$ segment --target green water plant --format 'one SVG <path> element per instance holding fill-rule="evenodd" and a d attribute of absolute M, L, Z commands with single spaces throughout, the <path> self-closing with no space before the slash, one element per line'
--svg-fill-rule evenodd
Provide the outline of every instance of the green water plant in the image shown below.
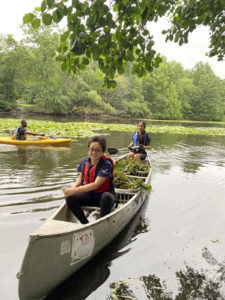
<path fill-rule="evenodd" d="M 129 287 L 129 284 L 124 280 L 118 280 L 117 282 L 113 283 L 110 285 L 111 291 L 110 299 L 115 300 L 123 299 L 132 300 L 137 300 L 133 292 Z"/>
<path fill-rule="evenodd" d="M 138 171 L 141 172 L 147 172 L 150 170 L 150 166 L 144 164 L 140 164 L 135 158 L 132 158 L 128 160 L 120 160 L 115 163 L 115 167 L 119 169 L 120 170 L 124 170 L 127 175 L 139 175 Z"/>
<path fill-rule="evenodd" d="M 64 122 L 66 123 L 49 121 L 31 120 L 27 120 L 29 128 L 33 131 L 39 132 L 43 132 L 47 135 L 57 135 L 61 137 L 68 137 L 72 138 L 83 137 L 89 137 L 99 133 L 103 134 L 107 134 L 111 131 L 124 132 L 134 132 L 136 129 L 136 125 L 124 124 L 112 124 L 85 122 Z M 225 127 L 195 127 L 173 126 L 164 126 L 157 124 L 159 125 L 148 126 L 148 131 L 151 133 L 158 133 L 181 134 L 204 135 L 221 135 L 225 136 Z M 16 129 L 20 124 L 20 119 L 6 119 L 2 118 L 0 121 L 0 135 L 13 135 Z"/>
<path fill-rule="evenodd" d="M 116 162 L 114 172 L 114 182 L 115 188 L 124 189 L 128 189 L 132 191 L 135 191 L 141 188 L 146 189 L 144 190 L 149 190 L 151 189 L 151 185 L 146 185 L 141 178 L 130 177 L 129 175 L 137 175 L 138 168 L 140 172 L 143 168 L 144 167 L 146 172 L 151 167 L 143 165 L 133 160 L 126 160 L 126 159 Z"/>

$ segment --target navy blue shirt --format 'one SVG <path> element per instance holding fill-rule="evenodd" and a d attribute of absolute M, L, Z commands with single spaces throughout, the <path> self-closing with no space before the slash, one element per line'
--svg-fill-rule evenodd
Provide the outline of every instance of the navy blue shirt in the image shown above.
<path fill-rule="evenodd" d="M 113 173 L 113 168 L 112 163 L 108 160 L 104 160 L 101 165 L 101 167 L 97 174 L 97 176 L 102 177 L 107 177 L 111 178 Z M 81 162 L 77 169 L 78 172 L 82 172 L 83 167 L 88 163 L 88 158 L 84 158 Z M 101 195 L 101 193 L 93 193 L 93 197 L 96 199 L 100 199 Z M 107 192 L 109 192 L 115 195 L 115 191 L 113 185 L 112 188 Z"/>
<path fill-rule="evenodd" d="M 108 160 L 104 160 L 99 171 L 98 172 L 96 178 L 97 176 L 102 177 L 110 177 L 112 176 L 113 168 L 111 162 Z M 78 172 L 82 172 L 83 167 L 87 162 L 87 158 L 84 158 L 81 162 L 77 169 Z"/>

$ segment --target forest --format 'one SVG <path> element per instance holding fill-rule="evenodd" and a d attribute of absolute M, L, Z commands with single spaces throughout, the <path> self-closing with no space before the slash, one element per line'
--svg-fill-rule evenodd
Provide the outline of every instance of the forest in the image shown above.
<path fill-rule="evenodd" d="M 128 62 L 125 70 L 122 74 L 116 73 L 116 87 L 108 89 L 102 87 L 104 81 L 103 74 L 94 60 L 75 75 L 67 74 L 63 64 L 57 60 L 55 52 L 60 42 L 60 30 L 55 27 L 42 26 L 37 30 L 30 27 L 24 26 L 24 40 L 16 41 L 12 35 L 0 36 L 0 111 L 7 111 L 16 110 L 18 104 L 29 105 L 35 105 L 45 113 L 58 114 L 75 114 L 79 113 L 92 114 L 98 114 L 102 113 L 122 117 L 141 117 L 165 120 L 183 119 L 190 120 L 221 121 L 225 120 L 225 81 L 215 75 L 209 64 L 200 62 L 191 70 L 184 69 L 182 65 L 175 61 L 168 62 L 164 56 L 158 67 L 151 72 L 141 77 L 132 74 L 132 62 Z M 86 64 L 86 58 L 82 57 L 83 66 Z"/>

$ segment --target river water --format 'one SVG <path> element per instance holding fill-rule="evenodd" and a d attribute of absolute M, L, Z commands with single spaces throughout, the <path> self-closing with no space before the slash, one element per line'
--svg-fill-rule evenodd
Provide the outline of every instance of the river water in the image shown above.
<path fill-rule="evenodd" d="M 93 260 L 49 295 L 46 299 L 101 300 L 109 299 L 112 285 L 122 279 L 129 284 L 129 293 L 139 300 L 152 299 L 176 300 L 195 299 L 225 299 L 225 170 L 225 136 L 205 136 L 161 134 L 152 134 L 152 148 L 151 152 L 152 166 L 152 191 L 139 213 L 118 237 Z M 81 139 L 67 148 L 39 147 L 19 147 L 0 144 L 0 233 L 1 239 L 0 262 L 0 291 L 1 299 L 18 300 L 16 274 L 19 270 L 25 250 L 29 234 L 40 226 L 64 200 L 60 188 L 73 182 L 77 175 L 76 168 L 82 157 L 86 155 L 87 139 Z M 124 132 L 111 132 L 107 134 L 108 147 L 125 148 L 130 142 L 131 134 Z"/>

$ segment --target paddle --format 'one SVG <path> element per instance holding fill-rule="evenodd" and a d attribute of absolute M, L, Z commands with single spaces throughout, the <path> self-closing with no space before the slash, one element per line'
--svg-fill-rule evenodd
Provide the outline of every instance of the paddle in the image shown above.
<path fill-rule="evenodd" d="M 107 149 L 109 153 L 109 154 L 113 155 L 111 154 L 115 154 L 119 151 L 128 150 L 128 148 L 119 148 L 121 149 L 113 148 L 107 148 Z"/>
<path fill-rule="evenodd" d="M 137 147 L 129 147 L 127 148 L 119 148 L 121 149 L 113 148 L 107 148 L 107 149 L 110 155 L 111 154 L 112 155 L 117 153 L 118 151 L 131 150 Z"/>
<path fill-rule="evenodd" d="M 42 139 L 50 138 L 53 139 L 57 139 L 58 137 L 54 135 L 47 136 L 44 134 L 39 134 L 41 140 Z"/>

